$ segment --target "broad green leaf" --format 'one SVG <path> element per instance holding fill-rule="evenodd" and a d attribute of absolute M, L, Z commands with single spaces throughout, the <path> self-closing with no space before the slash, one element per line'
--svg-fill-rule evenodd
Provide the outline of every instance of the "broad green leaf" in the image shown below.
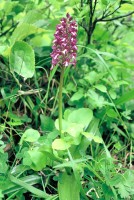
<path fill-rule="evenodd" d="M 87 5 L 86 4 L 83 10 L 82 8 L 82 10 L 79 14 L 80 19 L 81 17 L 85 17 L 86 14 L 89 13 L 89 6 Z"/>
<path fill-rule="evenodd" d="M 110 187 L 111 186 L 109 186 L 104 183 L 102 185 L 103 194 L 105 195 L 105 199 L 109 200 L 107 199 L 111 200 L 109 199 L 114 198 L 114 195 Z"/>
<path fill-rule="evenodd" d="M 79 4 L 79 0 L 76 0 L 74 3 L 74 0 L 70 0 L 69 2 L 71 7 L 72 6 L 73 6 L 77 4 L 78 2 Z"/>
<path fill-rule="evenodd" d="M 52 33 L 44 33 L 46 34 L 42 33 L 44 34 L 35 35 L 32 39 L 31 37 L 30 43 L 33 47 L 37 48 L 38 47 L 44 47 L 45 45 L 46 48 L 46 52 L 47 50 L 47 45 L 49 50 L 49 46 L 51 46 L 51 41 L 52 43 L 51 37 L 53 36 Z"/>
<path fill-rule="evenodd" d="M 102 4 L 107 5 L 108 3 L 108 1 L 106 0 L 101 0 L 101 2 Z"/>
<path fill-rule="evenodd" d="M 103 143 L 103 141 L 101 137 L 93 135 L 92 133 L 84 132 L 82 132 L 82 136 L 83 135 L 90 141 L 94 140 L 96 143 Z"/>
<path fill-rule="evenodd" d="M 129 12 L 134 11 L 134 5 L 133 4 L 125 3 L 121 5 L 120 11 L 124 11 Z"/>
<path fill-rule="evenodd" d="M 102 79 L 105 74 L 106 73 L 99 73 L 99 75 L 96 71 L 92 71 L 88 73 L 88 74 L 83 78 L 91 84 L 91 85 L 95 83 L 99 80 Z"/>
<path fill-rule="evenodd" d="M 70 125 L 71 123 L 66 120 L 62 119 L 62 132 L 66 132 L 66 131 Z M 56 119 L 55 122 L 55 126 L 58 131 L 59 129 L 59 119 Z"/>
<path fill-rule="evenodd" d="M 85 130 L 88 132 L 93 133 L 91 134 L 95 135 L 99 132 L 98 125 L 99 127 L 99 122 L 100 120 L 94 117 L 90 123 L 87 129 Z"/>
<path fill-rule="evenodd" d="M 25 23 L 32 24 L 38 21 L 39 20 L 43 19 L 43 15 L 39 12 L 37 11 L 39 10 L 30 10 L 26 15 L 24 18 L 23 22 Z"/>
<path fill-rule="evenodd" d="M 32 164 L 30 166 L 33 170 L 38 171 L 42 170 L 46 165 L 47 161 L 47 155 L 46 155 L 42 152 L 38 151 L 38 149 L 36 148 L 32 150 L 30 150 L 28 151 L 29 157 L 30 161 L 31 159 Z"/>
<path fill-rule="evenodd" d="M 33 129 L 29 129 L 25 131 L 20 141 L 20 143 L 21 145 L 23 141 L 31 142 L 35 142 L 39 139 L 40 135 L 38 131 Z"/>
<path fill-rule="evenodd" d="M 54 130 L 54 121 L 49 117 L 44 115 L 40 115 L 41 123 L 41 129 L 44 131 L 46 131 L 50 132 Z"/>
<path fill-rule="evenodd" d="M 55 139 L 52 144 L 52 148 L 56 150 L 64 150 L 68 149 L 71 145 L 62 139 Z"/>
<path fill-rule="evenodd" d="M 80 188 L 75 178 L 74 174 L 69 175 L 66 172 L 62 173 L 62 174 L 58 183 L 58 188 L 59 200 L 80 200 Z"/>
<path fill-rule="evenodd" d="M 107 92 L 107 88 L 103 85 L 95 85 L 94 87 L 102 92 L 106 93 Z"/>
<path fill-rule="evenodd" d="M 68 117 L 68 121 L 74 123 L 82 124 L 84 128 L 85 127 L 88 126 L 88 125 L 92 119 L 93 115 L 92 109 L 91 111 L 89 108 L 80 108 L 80 109 L 72 111 L 69 115 Z"/>
<path fill-rule="evenodd" d="M 33 25 L 27 23 L 23 23 L 19 25 L 18 25 L 14 32 L 13 33 L 10 39 L 10 42 L 12 46 L 16 41 L 21 40 L 22 40 L 28 36 L 35 33 L 37 34 L 38 33 L 44 32 L 44 30 Z"/>
<path fill-rule="evenodd" d="M 7 16 L 11 14 L 13 8 L 16 6 L 17 2 L 12 1 L 14 2 L 8 2 L 4 1 L 6 2 L 3 1 L 4 5 L 3 3 L 5 13 L 5 17 L 7 14 Z M 0 2 L 1 2 L 1 1 L 0 0 Z"/>
<path fill-rule="evenodd" d="M 64 132 L 69 134 L 74 137 L 78 137 L 83 130 L 83 124 L 73 123 L 66 121 L 68 120 L 63 120 L 62 118 L 62 130 L 63 134 Z M 55 126 L 58 131 L 59 129 L 59 122 L 58 118 L 55 122 Z"/>
<path fill-rule="evenodd" d="M 9 58 L 10 65 L 11 71 L 15 72 L 14 71 L 26 79 L 29 78 L 30 78 L 34 75 L 35 67 L 35 57 L 33 49 L 25 42 L 21 41 L 18 41 L 12 46 Z"/>
<path fill-rule="evenodd" d="M 115 110 L 111 108 L 112 109 L 108 109 L 106 113 L 109 117 L 116 118 L 118 117 L 118 115 L 115 111 Z"/>
<path fill-rule="evenodd" d="M 109 96 L 110 95 L 112 99 L 116 99 L 116 95 L 117 96 L 115 92 L 113 92 L 115 91 L 111 89 L 109 92 Z"/>
<path fill-rule="evenodd" d="M 73 95 L 70 100 L 73 101 L 77 101 L 83 97 L 84 97 L 84 95 L 83 90 L 82 92 L 81 90 L 77 92 L 73 94 Z"/>
<path fill-rule="evenodd" d="M 103 143 L 103 142 L 102 138 L 98 136 L 94 136 L 93 140 L 97 143 Z"/>
<path fill-rule="evenodd" d="M 91 133 L 86 132 L 82 132 L 82 136 L 83 135 L 90 141 L 92 141 L 94 139 L 94 135 Z"/>
<path fill-rule="evenodd" d="M 66 109 L 64 113 L 64 119 L 67 120 L 69 115 L 72 111 L 74 109 Z"/>
<path fill-rule="evenodd" d="M 78 137 L 83 130 L 83 125 L 81 124 L 74 123 L 70 123 L 70 125 L 67 129 L 66 132 L 70 134 L 72 136 L 76 138 L 77 137 Z"/>

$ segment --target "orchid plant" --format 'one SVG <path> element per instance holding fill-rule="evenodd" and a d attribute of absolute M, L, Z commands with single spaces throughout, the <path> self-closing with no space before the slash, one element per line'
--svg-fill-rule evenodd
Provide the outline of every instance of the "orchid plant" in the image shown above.
<path fill-rule="evenodd" d="M 55 34 L 54 35 L 55 37 L 53 41 L 53 48 L 52 46 L 53 52 L 51 53 L 52 61 L 52 65 L 51 70 L 52 70 L 54 66 L 59 65 L 61 69 L 60 81 L 59 88 L 59 129 L 61 134 L 62 132 L 62 89 L 63 83 L 64 69 L 70 65 L 76 65 L 76 58 L 77 48 L 76 44 L 77 40 L 76 38 L 77 34 L 77 25 L 76 21 L 73 20 L 71 16 L 67 12 L 66 18 L 62 18 L 60 22 L 61 23 L 57 25 Z"/>

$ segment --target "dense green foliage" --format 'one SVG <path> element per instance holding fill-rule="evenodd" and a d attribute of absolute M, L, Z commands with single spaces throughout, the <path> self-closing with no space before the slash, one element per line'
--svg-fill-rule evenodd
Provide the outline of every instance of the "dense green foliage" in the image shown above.
<path fill-rule="evenodd" d="M 39 200 L 43 199 L 50 200 L 81 200 L 92 199 L 109 200 L 134 199 L 134 127 L 134 52 L 134 0 L 61 0 L 57 1 L 51 0 L 47 1 L 39 0 L 0 0 L 0 114 L 0 199 L 7 200 L 22 200 L 26 199 Z M 64 77 L 63 96 L 63 109 L 62 134 L 59 130 L 58 117 L 58 91 L 61 70 L 58 66 L 51 70 L 51 63 L 52 41 L 54 37 L 55 29 L 60 19 L 66 15 L 67 12 L 77 21 L 78 27 L 77 44 L 78 48 L 76 68 L 71 66 L 65 69 Z"/>

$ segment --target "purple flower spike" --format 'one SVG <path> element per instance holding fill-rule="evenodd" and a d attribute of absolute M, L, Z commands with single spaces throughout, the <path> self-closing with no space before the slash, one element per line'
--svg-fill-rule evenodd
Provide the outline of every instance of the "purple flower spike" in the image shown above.
<path fill-rule="evenodd" d="M 62 67 L 66 67 L 70 65 L 76 65 L 76 58 L 77 48 L 76 44 L 77 40 L 76 41 L 77 31 L 77 26 L 76 21 L 72 20 L 72 17 L 67 12 L 66 18 L 62 18 L 60 22 L 61 23 L 57 25 L 55 34 L 54 35 L 55 37 L 53 41 L 53 47 L 52 45 L 53 52 L 50 54 L 52 58 L 52 65 L 51 69 L 53 69 L 54 66 L 58 65 Z"/>

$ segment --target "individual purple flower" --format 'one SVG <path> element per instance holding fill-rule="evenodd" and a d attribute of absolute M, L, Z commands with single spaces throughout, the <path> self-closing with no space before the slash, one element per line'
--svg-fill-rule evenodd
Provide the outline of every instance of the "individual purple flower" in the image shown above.
<path fill-rule="evenodd" d="M 54 66 L 58 65 L 62 67 L 66 67 L 70 65 L 76 65 L 76 61 L 77 45 L 76 47 L 77 39 L 76 40 L 77 32 L 77 25 L 75 20 L 73 20 L 71 16 L 67 13 L 66 18 L 62 18 L 60 22 L 61 23 L 57 25 L 55 35 L 54 33 L 55 39 L 54 37 L 53 44 L 52 48 L 53 50 L 51 54 L 50 54 L 52 58 L 52 65 L 51 69 L 53 69 Z"/>

